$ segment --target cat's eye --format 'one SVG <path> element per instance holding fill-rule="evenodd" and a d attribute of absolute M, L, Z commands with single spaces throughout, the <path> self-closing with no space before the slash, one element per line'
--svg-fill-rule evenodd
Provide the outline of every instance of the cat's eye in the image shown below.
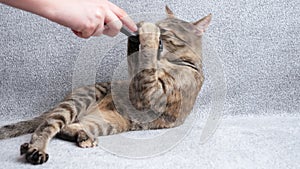
<path fill-rule="evenodd" d="M 172 44 L 172 45 L 177 47 L 181 47 L 185 46 L 185 42 L 179 39 L 178 39 L 175 37 L 166 36 L 164 39 L 166 43 L 168 43 Z"/>

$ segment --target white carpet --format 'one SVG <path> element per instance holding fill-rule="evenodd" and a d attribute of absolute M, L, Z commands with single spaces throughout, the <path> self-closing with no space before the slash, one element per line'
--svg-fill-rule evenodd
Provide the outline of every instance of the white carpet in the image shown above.
<path fill-rule="evenodd" d="M 102 149 L 101 146 L 90 149 L 86 149 L 78 148 L 72 143 L 56 139 L 52 141 L 49 147 L 49 153 L 50 157 L 49 161 L 41 166 L 44 169 L 62 168 L 66 169 L 95 168 L 95 169 L 104 168 L 109 169 L 124 168 L 141 169 L 139 168 L 154 169 L 168 168 L 177 169 L 187 168 L 191 169 L 208 168 L 237 169 L 244 168 L 251 169 L 256 168 L 269 169 L 297 169 L 300 165 L 300 116 L 287 117 L 281 116 L 271 116 L 267 117 L 263 116 L 242 117 L 236 116 L 223 119 L 214 135 L 204 144 L 200 144 L 200 137 L 203 126 L 196 122 L 190 133 L 180 142 L 175 147 L 164 153 L 151 157 L 146 157 L 142 159 L 128 158 L 115 155 Z M 1 168 L 15 168 L 22 169 L 39 168 L 26 163 L 19 155 L 19 145 L 28 140 L 31 136 L 27 135 L 21 137 L 0 141 L 1 153 L 0 158 Z M 136 137 L 140 137 L 140 132 L 135 132 Z M 99 144 L 102 140 L 108 138 L 99 138 Z M 135 151 L 129 149 L 127 151 Z"/>

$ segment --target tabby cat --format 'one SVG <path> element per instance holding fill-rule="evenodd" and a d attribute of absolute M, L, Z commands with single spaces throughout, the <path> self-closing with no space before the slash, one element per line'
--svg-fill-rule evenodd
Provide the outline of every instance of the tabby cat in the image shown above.
<path fill-rule="evenodd" d="M 107 83 L 97 83 L 94 85 L 82 87 L 74 90 L 61 102 L 57 106 L 41 115 L 30 120 L 4 126 L 0 127 L 0 139 L 10 138 L 29 133 L 33 133 L 30 142 L 22 144 L 20 149 L 21 155 L 25 155 L 26 160 L 30 163 L 35 164 L 40 164 L 45 163 L 50 156 L 45 152 L 50 139 L 56 136 L 68 140 L 76 142 L 79 147 L 93 147 L 97 145 L 97 137 L 99 136 L 115 134 L 128 131 L 152 129 L 171 128 L 182 124 L 192 109 L 197 96 L 201 88 L 204 79 L 202 70 L 201 45 L 201 37 L 208 25 L 211 19 L 211 14 L 194 23 L 185 22 L 176 18 L 170 9 L 166 6 L 167 18 L 154 24 L 145 22 L 138 23 L 139 44 L 129 39 L 127 55 L 130 80 Z M 160 39 L 163 45 L 163 51 L 159 52 L 159 45 Z"/>

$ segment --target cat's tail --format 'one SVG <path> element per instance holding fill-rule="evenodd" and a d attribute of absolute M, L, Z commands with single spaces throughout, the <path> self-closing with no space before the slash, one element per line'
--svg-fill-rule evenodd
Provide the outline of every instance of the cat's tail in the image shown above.
<path fill-rule="evenodd" d="M 43 114 L 42 116 L 36 117 L 32 119 L 24 121 L 21 121 L 16 123 L 3 126 L 0 127 L 0 140 L 3 139 L 5 139 L 15 137 L 26 134 L 33 133 L 37 127 L 41 124 L 44 119 Z"/>

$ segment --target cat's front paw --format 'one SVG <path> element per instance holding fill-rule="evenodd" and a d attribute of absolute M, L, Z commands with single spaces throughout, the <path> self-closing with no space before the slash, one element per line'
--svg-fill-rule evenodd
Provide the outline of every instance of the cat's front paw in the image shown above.
<path fill-rule="evenodd" d="M 139 36 L 141 45 L 145 45 L 152 48 L 156 47 L 158 42 L 159 42 L 160 32 L 160 30 L 155 24 L 147 22 L 142 22 L 138 24 L 139 28 Z"/>
<path fill-rule="evenodd" d="M 25 157 L 28 162 L 35 165 L 37 164 L 41 164 L 45 163 L 49 159 L 49 155 L 46 153 L 42 151 L 28 143 L 23 143 L 25 144 L 21 145 L 20 150 L 21 155 L 25 154 Z"/>

